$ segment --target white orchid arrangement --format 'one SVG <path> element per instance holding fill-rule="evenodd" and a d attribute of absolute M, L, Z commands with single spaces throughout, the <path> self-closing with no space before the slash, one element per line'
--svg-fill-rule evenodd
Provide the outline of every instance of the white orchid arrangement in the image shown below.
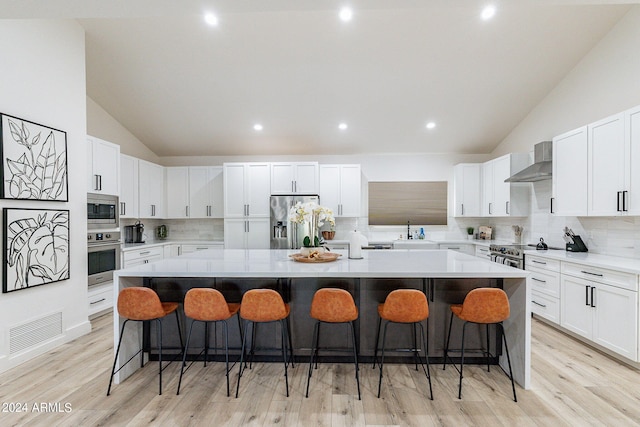
<path fill-rule="evenodd" d="M 315 246 L 319 246 L 319 239 L 317 235 L 317 230 L 327 222 L 333 227 L 335 226 L 335 218 L 331 209 L 317 204 L 316 202 L 298 202 L 289 210 L 289 221 L 294 223 L 303 224 L 307 223 L 312 225 L 312 229 L 315 229 L 315 234 L 312 243 L 311 236 L 305 236 L 303 245 L 307 247 Z"/>

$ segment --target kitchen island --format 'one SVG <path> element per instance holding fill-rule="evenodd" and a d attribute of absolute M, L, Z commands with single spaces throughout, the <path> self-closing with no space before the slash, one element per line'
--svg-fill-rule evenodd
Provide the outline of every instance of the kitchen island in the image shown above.
<path fill-rule="evenodd" d="M 481 286 L 502 287 L 510 298 L 511 316 L 504 324 L 513 366 L 514 378 L 523 388 L 528 388 L 530 380 L 530 289 L 527 272 L 457 252 L 444 250 L 408 250 L 364 251 L 364 259 L 348 259 L 346 252 L 335 262 L 311 264 L 295 262 L 289 256 L 297 251 L 285 250 L 208 250 L 117 271 L 114 275 L 114 293 L 128 286 L 147 286 L 156 290 L 163 301 L 182 301 L 185 291 L 192 287 L 213 287 L 220 290 L 230 302 L 240 301 L 243 292 L 250 288 L 271 287 L 278 290 L 292 306 L 291 317 L 293 344 L 296 356 L 307 355 L 311 342 L 309 311 L 312 295 L 318 288 L 330 286 L 341 287 L 350 291 L 359 307 L 358 333 L 360 354 L 365 357 L 373 354 L 377 316 L 377 306 L 391 290 L 398 288 L 419 288 L 428 295 L 430 307 L 429 330 L 430 356 L 441 349 L 448 325 L 448 304 L 461 302 L 468 290 Z M 128 327 L 122 344 L 120 360 L 127 361 L 140 347 L 144 328 Z M 272 346 L 278 346 L 276 328 L 271 332 L 259 332 L 259 337 Z M 164 331 L 176 346 L 178 342 L 174 322 L 166 321 Z M 116 382 L 128 376 L 137 369 L 139 363 L 132 362 L 116 376 Z M 116 345 L 122 321 L 114 309 L 114 342 Z M 348 335 L 331 332 L 330 339 L 347 342 Z M 398 342 L 390 345 L 402 344 L 403 333 L 393 335 Z M 506 355 L 499 357 L 499 364 L 506 367 Z M 234 332 L 230 330 L 230 342 L 234 343 Z M 194 329 L 194 337 L 200 336 Z M 498 343 L 497 354 L 501 354 Z"/>

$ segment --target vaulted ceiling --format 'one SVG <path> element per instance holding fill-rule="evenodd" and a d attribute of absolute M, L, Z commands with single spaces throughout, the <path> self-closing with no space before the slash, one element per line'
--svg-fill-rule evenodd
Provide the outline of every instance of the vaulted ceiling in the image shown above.
<path fill-rule="evenodd" d="M 35 0 L 27 2 L 4 2 L 0 17 L 77 18 L 86 31 L 87 94 L 159 156 L 396 153 L 490 153 L 624 15 L 630 6 L 587 1 L 516 0 L 496 2 L 496 15 L 490 20 L 479 19 L 484 2 L 472 0 L 352 0 L 353 19 L 347 23 L 338 19 L 339 1 L 286 0 L 154 1 L 106 2 L 98 0 Z M 202 16 L 207 11 L 216 13 L 218 26 L 208 26 Z M 435 122 L 434 129 L 426 129 L 427 122 Z M 253 129 L 258 123 L 264 127 L 260 132 Z"/>

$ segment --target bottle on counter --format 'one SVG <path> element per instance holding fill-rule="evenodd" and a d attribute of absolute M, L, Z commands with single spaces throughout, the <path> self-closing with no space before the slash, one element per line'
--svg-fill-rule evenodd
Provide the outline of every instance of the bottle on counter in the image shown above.
<path fill-rule="evenodd" d="M 418 237 L 418 232 L 419 231 L 415 230 L 413 232 L 413 239 L 416 240 L 420 237 Z"/>
<path fill-rule="evenodd" d="M 424 228 L 422 226 L 420 229 L 419 237 L 418 235 L 419 239 L 424 240 L 425 238 Z"/>

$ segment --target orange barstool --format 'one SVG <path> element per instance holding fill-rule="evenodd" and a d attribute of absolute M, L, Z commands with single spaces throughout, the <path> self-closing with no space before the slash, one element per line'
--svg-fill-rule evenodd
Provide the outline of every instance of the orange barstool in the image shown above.
<path fill-rule="evenodd" d="M 177 308 L 179 303 L 169 302 L 161 302 L 156 292 L 149 288 L 141 287 L 129 287 L 121 290 L 118 296 L 117 305 L 117 309 L 120 316 L 126 318 L 122 326 L 113 365 L 107 394 L 109 396 L 114 375 L 118 372 L 137 355 L 144 351 L 143 347 L 126 362 L 122 366 L 116 370 L 116 366 L 126 324 L 130 321 L 139 321 L 144 322 L 157 321 L 157 333 L 159 365 L 159 394 L 162 394 L 162 350 L 162 319 L 171 313 L 175 313 L 180 341 L 181 349 L 183 344 Z M 141 368 L 144 363 L 144 357 L 141 355 Z"/>
<path fill-rule="evenodd" d="M 192 319 L 188 335 L 183 354 L 183 360 L 177 392 L 179 396 L 182 378 L 185 370 L 187 352 L 194 323 L 197 322 L 203 322 L 205 335 L 204 348 L 199 354 L 204 353 L 204 366 L 206 367 L 209 347 L 208 342 L 209 335 L 208 327 L 211 322 L 215 323 L 222 322 L 225 345 L 226 378 L 227 386 L 227 396 L 230 396 L 229 377 L 229 360 L 228 329 L 227 320 L 236 315 L 240 308 L 240 304 L 236 303 L 227 303 L 222 293 L 217 290 L 209 288 L 193 288 L 186 293 L 184 301 L 184 310 L 185 314 L 188 318 Z M 237 316 L 240 329 L 240 335 L 242 341 L 242 331 L 239 318 Z"/>
<path fill-rule="evenodd" d="M 394 323 L 411 324 L 413 327 L 413 333 L 414 341 L 412 350 L 416 361 L 416 371 L 418 360 L 421 364 L 429 383 L 430 395 L 430 399 L 433 400 L 433 396 L 428 353 L 428 348 L 425 336 L 424 328 L 421 322 L 427 320 L 429 316 L 429 308 L 427 299 L 424 293 L 416 289 L 398 289 L 390 292 L 384 303 L 378 305 L 378 311 L 379 315 L 374 356 L 374 368 L 377 361 L 379 338 L 382 319 L 386 322 L 384 328 L 382 343 L 382 349 L 379 380 L 378 398 L 380 397 L 384 360 L 387 327 L 389 323 Z M 426 369 L 424 364 L 418 354 L 419 349 L 416 342 L 416 325 L 420 326 L 421 332 L 422 344 L 425 350 Z"/>
<path fill-rule="evenodd" d="M 311 306 L 310 315 L 312 318 L 317 320 L 314 327 L 310 360 L 306 392 L 306 398 L 309 394 L 309 384 L 313 369 L 314 360 L 316 360 L 316 368 L 318 351 L 320 324 L 325 323 L 340 324 L 338 323 L 350 324 L 351 330 L 355 371 L 359 400 L 361 399 L 357 348 L 354 323 L 358 316 L 358 310 L 351 294 L 346 290 L 334 288 L 324 288 L 318 290 L 314 295 Z"/>
<path fill-rule="evenodd" d="M 458 398 L 461 399 L 461 394 L 463 374 L 465 331 L 468 323 L 482 324 L 486 324 L 487 346 L 486 355 L 490 358 L 489 335 L 489 324 L 495 324 L 499 328 L 504 342 L 507 358 L 509 370 L 509 377 L 511 382 L 514 400 L 517 402 L 516 392 L 513 377 L 508 347 L 502 322 L 510 317 L 510 307 L 508 297 L 502 289 L 496 288 L 476 288 L 469 292 L 466 296 L 462 304 L 455 304 L 450 306 L 451 314 L 449 329 L 444 355 L 444 364 L 443 369 L 446 368 L 453 319 L 454 315 L 459 319 L 464 321 L 462 336 L 461 355 L 461 359 L 459 371 L 460 376 L 459 385 L 459 393 Z"/>
<path fill-rule="evenodd" d="M 285 371 L 286 393 L 287 397 L 289 396 L 288 383 L 288 365 L 290 360 L 293 365 L 292 349 L 290 355 L 286 345 L 290 340 L 290 334 L 288 328 L 287 322 L 290 312 L 290 305 L 284 302 L 281 295 L 273 289 L 253 289 L 246 292 L 243 296 L 240 311 L 240 317 L 245 320 L 244 325 L 244 334 L 240 362 L 236 394 L 236 399 L 238 396 L 241 377 L 244 371 L 244 366 L 243 364 L 247 337 L 249 334 L 249 325 L 252 326 L 253 335 L 255 338 L 255 324 L 276 322 L 280 323 L 282 344 L 281 347 Z M 287 359 L 288 354 L 291 360 Z M 252 349 L 254 344 L 252 339 Z"/>

